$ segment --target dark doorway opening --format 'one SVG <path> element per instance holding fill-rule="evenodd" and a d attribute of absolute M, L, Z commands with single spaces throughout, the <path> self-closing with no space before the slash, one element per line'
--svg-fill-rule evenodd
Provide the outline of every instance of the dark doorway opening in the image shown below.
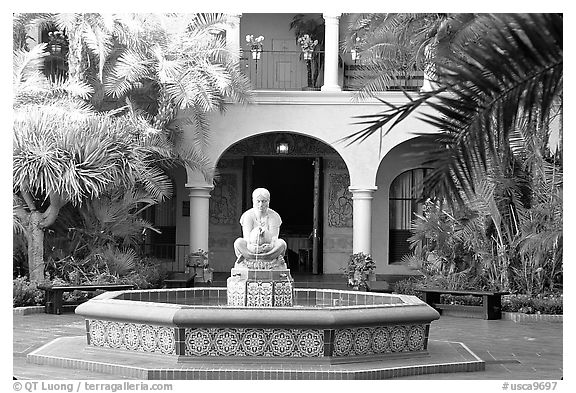
<path fill-rule="evenodd" d="M 283 221 L 280 235 L 287 243 L 288 247 L 286 258 L 291 271 L 296 272 L 312 272 L 312 234 L 314 218 L 314 158 L 274 157 L 252 157 L 251 179 L 247 183 L 250 189 L 245 195 L 247 200 L 245 202 L 247 207 L 251 207 L 251 192 L 256 188 L 262 187 L 268 189 L 271 194 L 270 208 L 279 213 Z"/>

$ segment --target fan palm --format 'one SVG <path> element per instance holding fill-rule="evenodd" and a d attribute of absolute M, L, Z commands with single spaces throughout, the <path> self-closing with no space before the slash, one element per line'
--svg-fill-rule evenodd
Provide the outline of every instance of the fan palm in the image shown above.
<path fill-rule="evenodd" d="M 361 53 L 361 63 L 364 71 L 359 78 L 362 88 L 358 93 L 358 98 L 365 98 L 379 91 L 385 91 L 397 78 L 410 78 L 415 70 L 424 70 L 429 84 L 438 77 L 437 68 L 444 62 L 451 58 L 460 56 L 460 48 L 465 45 L 470 45 L 479 40 L 485 27 L 486 14 L 411 13 L 372 13 L 370 14 L 351 14 L 348 18 L 348 34 L 343 44 L 345 50 L 355 50 Z"/>
<path fill-rule="evenodd" d="M 558 14 L 500 14 L 483 16 L 484 31 L 482 39 L 474 45 L 459 46 L 459 55 L 436 60 L 439 87 L 433 91 L 420 93 L 420 97 L 413 99 L 407 95 L 407 103 L 399 106 L 384 102 L 388 109 L 378 114 L 362 116 L 366 128 L 345 138 L 353 143 L 359 141 L 389 125 L 387 132 L 425 104 L 434 109 L 437 113 L 424 115 L 424 120 L 438 129 L 438 149 L 430 154 L 429 161 L 435 168 L 424 180 L 425 195 L 441 195 L 452 201 L 462 201 L 460 190 L 472 195 L 474 191 L 474 178 L 485 171 L 489 157 L 498 162 L 511 163 L 510 137 L 513 130 L 524 124 L 529 124 L 534 121 L 546 125 L 562 93 L 563 69 L 562 38 L 563 16 Z"/>
<path fill-rule="evenodd" d="M 119 49 L 118 56 L 111 61 L 109 67 L 110 71 L 104 79 L 104 86 L 107 94 L 117 99 L 126 97 L 146 113 L 153 127 L 166 131 L 173 142 L 174 151 L 190 168 L 198 169 L 206 168 L 211 162 L 202 154 L 209 138 L 209 126 L 206 113 L 225 110 L 226 98 L 245 104 L 251 100 L 250 82 L 240 71 L 238 58 L 226 48 L 225 40 L 218 34 L 226 20 L 224 16 L 217 14 L 194 14 L 186 17 L 178 17 L 187 26 L 184 32 L 170 33 L 163 27 L 163 18 L 178 18 L 174 16 L 148 15 L 143 21 L 145 28 L 144 33 L 140 35 L 140 44 L 136 46 L 126 45 Z M 187 136 L 192 143 L 182 143 L 184 127 L 192 129 L 192 134 Z M 210 177 L 210 170 L 204 171 L 206 177 Z"/>

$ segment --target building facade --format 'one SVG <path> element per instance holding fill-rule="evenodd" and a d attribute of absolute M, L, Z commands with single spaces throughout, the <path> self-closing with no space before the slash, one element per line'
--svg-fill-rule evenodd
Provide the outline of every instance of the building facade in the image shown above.
<path fill-rule="evenodd" d="M 271 206 L 283 219 L 281 235 L 288 243 L 287 259 L 292 271 L 319 274 L 339 274 L 350 254 L 360 252 L 371 253 L 377 265 L 377 273 L 402 274 L 409 271 L 400 258 L 407 252 L 410 223 L 418 206 L 415 188 L 426 169 L 415 152 L 426 150 L 426 138 L 416 134 L 432 134 L 434 130 L 416 117 L 406 120 L 390 133 L 375 134 L 363 141 L 350 144 L 342 139 L 362 129 L 358 116 L 374 114 L 386 109 L 378 99 L 359 100 L 353 88 L 355 64 L 349 53 L 342 53 L 339 48 L 345 32 L 344 14 L 322 14 L 325 30 L 323 60 L 315 86 L 307 86 L 306 64 L 293 32 L 289 27 L 294 14 L 230 14 L 226 32 L 227 46 L 240 54 L 240 64 L 254 85 L 254 102 L 248 105 L 228 104 L 226 112 L 211 115 L 208 154 L 215 164 L 216 174 L 214 181 L 207 180 L 199 173 L 182 168 L 172 173 L 176 192 L 173 199 L 157 207 L 154 220 L 164 233 L 152 240 L 156 247 L 164 246 L 180 265 L 186 253 L 200 249 L 210 251 L 211 265 L 216 271 L 226 272 L 234 265 L 233 241 L 242 234 L 238 219 L 242 212 L 251 206 L 251 191 L 258 186 L 271 190 Z M 397 104 L 405 102 L 405 94 L 397 89 L 379 93 L 378 98 Z M 263 36 L 262 51 L 256 59 L 245 40 L 246 35 Z M 412 87 L 419 88 L 423 82 L 422 78 Z"/>
<path fill-rule="evenodd" d="M 188 168 L 176 168 L 170 173 L 174 188 L 173 198 L 154 207 L 147 217 L 162 232 L 149 234 L 145 250 L 153 255 L 174 260 L 170 270 L 184 270 L 184 256 L 199 249 L 210 252 L 210 265 L 218 272 L 228 272 L 235 262 L 233 243 L 241 234 L 239 219 L 242 212 L 251 206 L 251 191 L 258 186 L 271 190 L 271 206 L 284 219 L 280 235 L 288 244 L 287 259 L 292 271 L 316 274 L 338 274 L 352 253 L 370 253 L 377 265 L 376 273 L 404 274 L 410 271 L 402 262 L 402 256 L 407 253 L 410 224 L 419 208 L 417 189 L 426 170 L 422 157 L 415 154 L 427 150 L 427 134 L 434 134 L 434 129 L 414 116 L 405 120 L 389 133 L 383 130 L 360 142 L 350 143 L 344 139 L 365 127 L 360 116 L 377 114 L 386 108 L 380 100 L 402 105 L 407 99 L 403 90 L 416 91 L 426 83 L 422 75 L 414 73 L 398 79 L 389 90 L 380 92 L 370 99 L 359 99 L 357 92 L 363 62 L 340 48 L 346 33 L 346 14 L 308 14 L 323 24 L 324 38 L 309 63 L 290 25 L 296 14 L 228 14 L 224 33 L 228 49 L 238 54 L 241 68 L 250 79 L 254 88 L 254 101 L 246 106 L 227 102 L 225 112 L 210 114 L 210 141 L 206 152 L 216 167 L 214 179 L 205 179 L 203 175 Z M 263 36 L 261 52 L 254 54 L 246 38 Z M 50 61 L 51 72 L 56 73 L 63 62 Z M 181 29 L 186 25 L 173 23 L 170 28 Z M 192 132 L 185 133 L 188 143 L 192 143 Z M 46 42 L 46 33 L 38 34 L 39 40 Z"/>

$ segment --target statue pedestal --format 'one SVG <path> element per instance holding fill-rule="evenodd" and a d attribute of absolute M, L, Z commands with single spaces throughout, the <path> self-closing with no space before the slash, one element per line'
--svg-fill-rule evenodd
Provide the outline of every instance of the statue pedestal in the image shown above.
<path fill-rule="evenodd" d="M 227 294 L 228 306 L 267 307 L 292 307 L 294 303 L 294 281 L 290 274 L 289 269 L 280 269 L 274 270 L 264 269 L 232 268 L 231 275 L 227 281 Z"/>

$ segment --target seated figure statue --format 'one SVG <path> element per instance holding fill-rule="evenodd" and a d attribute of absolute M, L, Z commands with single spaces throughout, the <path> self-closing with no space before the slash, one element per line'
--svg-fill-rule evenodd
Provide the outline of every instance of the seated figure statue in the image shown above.
<path fill-rule="evenodd" d="M 287 247 L 286 242 L 278 237 L 282 221 L 279 214 L 273 210 L 269 208 L 270 199 L 270 195 L 269 191 L 263 188 L 257 188 L 252 195 L 253 207 L 242 214 L 240 221 L 242 228 L 243 237 L 237 239 L 234 243 L 234 248 L 237 259 L 234 268 L 268 269 L 286 269 L 284 257 Z"/>

